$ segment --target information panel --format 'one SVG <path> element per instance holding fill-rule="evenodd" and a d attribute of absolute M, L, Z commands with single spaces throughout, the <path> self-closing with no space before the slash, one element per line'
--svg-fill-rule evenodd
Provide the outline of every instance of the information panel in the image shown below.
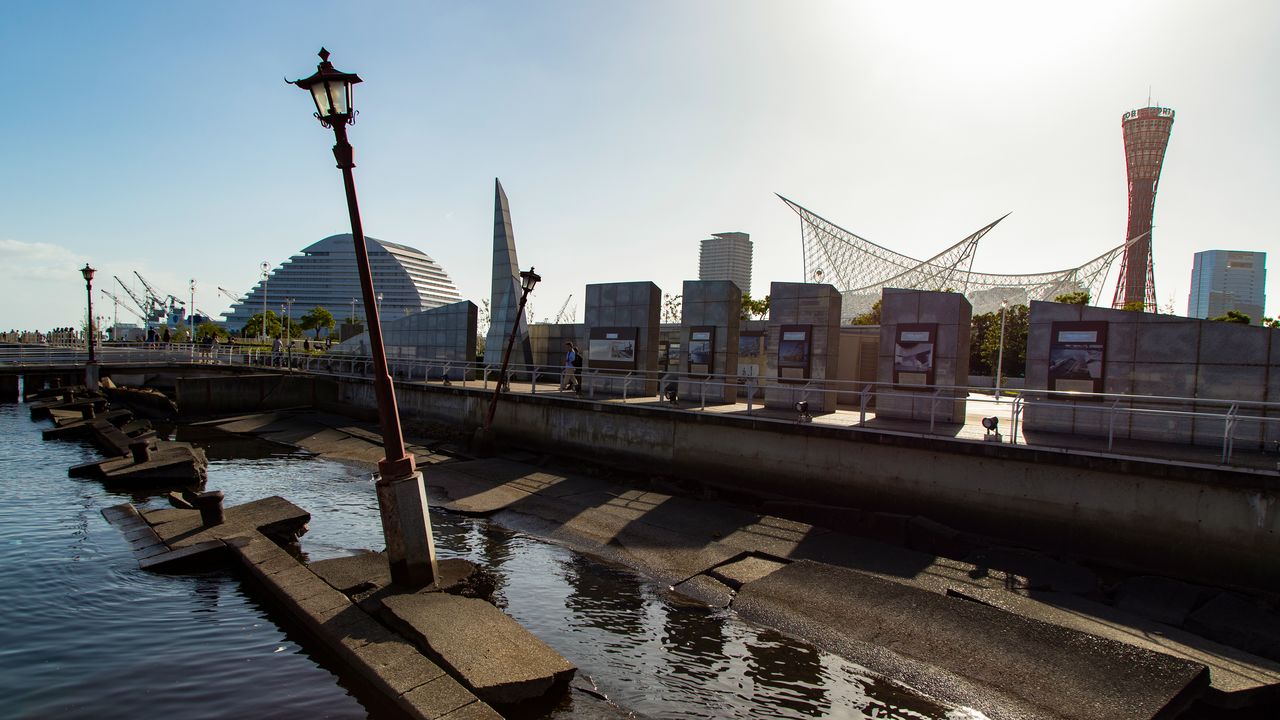
<path fill-rule="evenodd" d="M 711 326 L 690 327 L 688 350 L 688 371 L 690 375 L 707 376 L 713 372 L 715 347 L 715 327 Z"/>
<path fill-rule="evenodd" d="M 893 381 L 895 385 L 909 389 L 926 389 L 935 383 L 935 358 L 937 339 L 937 323 L 929 324 L 901 324 L 897 326 L 895 336 Z"/>
<path fill-rule="evenodd" d="M 778 351 L 778 378 L 780 382 L 803 383 L 810 377 L 811 348 L 811 325 L 782 325 L 780 329 L 780 335 Z"/>
<path fill-rule="evenodd" d="M 591 368 L 631 370 L 637 367 L 637 345 L 638 329 L 634 327 L 626 328 L 591 328 L 587 357 Z"/>
<path fill-rule="evenodd" d="M 1105 350 L 1107 323 L 1103 321 L 1082 321 L 1078 322 L 1052 322 L 1051 327 L 1051 337 L 1049 353 L 1048 389 L 1058 391 L 1101 393 L 1104 387 Z"/>

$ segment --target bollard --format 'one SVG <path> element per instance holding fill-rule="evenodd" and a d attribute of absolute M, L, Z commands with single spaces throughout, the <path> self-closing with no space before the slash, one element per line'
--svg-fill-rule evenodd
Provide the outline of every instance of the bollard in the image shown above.
<path fill-rule="evenodd" d="M 87 420 L 95 419 L 96 414 L 94 405 L 90 404 L 81 408 L 82 419 Z"/>
<path fill-rule="evenodd" d="M 74 402 L 76 398 L 75 394 L 73 390 L 68 389 L 64 391 L 63 396 L 63 401 L 69 403 Z"/>
<path fill-rule="evenodd" d="M 198 493 L 195 498 L 195 503 L 200 512 L 202 525 L 208 527 L 219 525 L 223 523 L 225 519 L 223 507 L 224 493 L 216 490 Z"/>
<path fill-rule="evenodd" d="M 143 439 L 130 442 L 129 445 L 135 464 L 140 464 L 150 460 L 150 444 L 149 440 Z"/>

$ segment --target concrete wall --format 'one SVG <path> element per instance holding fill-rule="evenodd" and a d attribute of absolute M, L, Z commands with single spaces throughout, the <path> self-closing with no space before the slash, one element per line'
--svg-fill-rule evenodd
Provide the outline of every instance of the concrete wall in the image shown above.
<path fill-rule="evenodd" d="M 860 390 L 868 383 L 875 384 L 878 380 L 878 356 L 880 344 L 880 327 L 875 325 L 857 325 L 840 327 L 840 349 L 838 367 L 838 378 L 848 383 L 842 385 L 842 391 L 838 393 L 838 402 L 842 405 L 860 407 L 861 399 Z M 869 403 L 869 407 L 875 407 L 874 396 Z"/>
<path fill-rule="evenodd" d="M 705 397 L 708 403 L 731 403 L 736 401 L 737 383 L 724 377 L 701 380 L 691 378 L 687 375 L 692 373 L 690 350 L 694 341 L 692 335 L 695 328 L 710 328 L 713 335 L 713 355 L 709 369 L 711 374 L 737 378 L 739 334 L 742 292 L 732 281 L 684 281 L 682 297 L 680 372 L 686 374 L 679 383 L 678 394 L 693 401 Z"/>
<path fill-rule="evenodd" d="M 1047 389 L 1052 322 L 1087 321 L 1107 323 L 1102 391 L 1109 393 L 1239 401 L 1280 402 L 1280 331 L 1260 327 L 1130 311 L 1037 301 L 1031 303 L 1027 358 L 1026 389 Z M 1226 407 L 1222 404 L 1128 400 L 1120 401 L 1119 409 L 1175 411 L 1159 413 L 1115 412 L 1110 401 L 1052 399 L 1055 405 L 1029 403 L 1025 415 L 1025 430 L 1073 433 L 1106 436 L 1113 427 L 1115 437 L 1213 445 L 1222 444 Z M 1280 412 L 1272 411 L 1271 422 L 1241 420 L 1233 433 L 1238 447 L 1280 440 Z M 1178 415 L 1176 411 L 1212 413 L 1217 417 Z M 1241 415 L 1258 415 L 1259 409 L 1241 406 Z"/>
<path fill-rule="evenodd" d="M 583 383 L 584 392 L 609 395 L 622 395 L 627 382 L 625 393 L 631 396 L 642 395 L 657 395 L 657 360 L 661 290 L 652 281 L 596 284 L 587 285 L 584 319 L 589 339 L 593 329 L 609 327 L 637 329 L 634 370 L 603 369 L 593 364 L 588 343 L 580 345 L 587 355 L 584 365 L 589 370 Z M 634 376 L 629 382 L 624 378 L 629 372 Z"/>
<path fill-rule="evenodd" d="M 878 373 L 878 379 L 885 387 L 894 382 L 895 347 L 900 324 L 936 324 L 936 337 L 933 355 L 933 386 L 966 386 L 968 382 L 972 306 L 961 293 L 906 290 L 885 288 L 882 297 Z M 878 417 L 907 419 L 928 422 L 931 416 L 939 422 L 964 422 L 967 392 L 963 390 L 943 390 L 942 399 L 935 401 L 932 388 L 923 388 L 917 391 L 899 386 L 893 388 L 893 393 L 877 397 L 876 412 Z"/>
<path fill-rule="evenodd" d="M 310 406 L 315 407 L 334 402 L 338 397 L 335 383 L 327 379 L 301 375 L 280 374 L 230 375 L 176 378 L 176 400 L 180 413 L 185 417 L 243 413 L 275 409 Z"/>
<path fill-rule="evenodd" d="M 566 349 L 563 344 L 567 341 L 572 341 L 585 352 L 585 348 L 588 335 L 585 324 L 564 324 L 538 323 L 529 326 L 534 365 L 547 373 L 548 383 L 553 375 L 557 376 L 565 362 Z M 543 382 L 541 374 L 538 382 Z"/>
<path fill-rule="evenodd" d="M 784 326 L 809 326 L 810 341 L 808 378 L 783 385 L 774 384 L 765 390 L 765 405 L 774 408 L 792 410 L 797 401 L 807 400 L 810 412 L 833 412 L 836 408 L 836 393 L 823 390 L 835 390 L 835 385 L 826 381 L 838 378 L 841 295 L 835 287 L 827 284 L 773 282 L 771 286 L 767 341 L 768 345 L 768 378 L 772 384 L 780 380 L 779 352 L 785 350 L 780 345 Z"/>
<path fill-rule="evenodd" d="M 1280 589 L 1275 559 L 1280 549 L 1280 505 L 1273 479 L 1245 471 L 1183 467 L 1157 462 L 1041 451 L 1026 447 L 909 436 L 761 419 L 751 421 L 637 405 L 586 405 L 542 394 L 507 396 L 499 403 L 494 426 L 502 441 L 589 458 L 637 472 L 647 469 L 708 484 L 830 505 L 924 515 L 962 530 L 1042 545 L 1048 549 L 1142 567 L 1180 577 Z M 482 391 L 454 386 L 408 386 L 397 391 L 402 414 L 473 426 L 481 422 L 488 398 Z M 351 409 L 375 406 L 372 383 L 344 380 L 339 391 L 339 402 Z"/>

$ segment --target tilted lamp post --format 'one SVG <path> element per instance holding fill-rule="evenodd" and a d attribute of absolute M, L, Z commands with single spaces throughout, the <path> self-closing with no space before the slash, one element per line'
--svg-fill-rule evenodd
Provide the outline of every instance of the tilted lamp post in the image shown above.
<path fill-rule="evenodd" d="M 521 294 L 510 334 L 504 351 L 498 380 L 482 427 L 476 432 L 477 447 L 486 448 L 492 442 L 491 428 L 500 395 L 506 385 L 506 375 L 510 357 L 529 294 L 541 279 L 531 266 L 530 270 L 521 272 Z"/>
<path fill-rule="evenodd" d="M 376 487 L 392 581 L 404 588 L 418 588 L 435 583 L 439 576 L 422 473 L 417 470 L 413 456 L 406 453 L 392 380 L 389 375 L 368 255 L 360 217 L 353 175 L 353 149 L 347 138 L 346 126 L 353 123 L 356 113 L 352 104 L 352 86 L 362 81 L 357 75 L 337 71 L 329 61 L 329 52 L 322 48 L 319 53 L 321 61 L 314 75 L 291 83 L 311 93 L 316 109 L 315 116 L 323 126 L 333 129 L 336 141 L 332 151 L 343 176 L 354 245 L 373 358 L 372 368 L 382 430 L 385 458 L 380 462 Z"/>

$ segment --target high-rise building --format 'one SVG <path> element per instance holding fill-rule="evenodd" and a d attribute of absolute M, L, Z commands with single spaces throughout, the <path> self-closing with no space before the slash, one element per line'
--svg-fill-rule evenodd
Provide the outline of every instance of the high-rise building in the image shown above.
<path fill-rule="evenodd" d="M 1260 324 L 1265 310 L 1265 252 L 1217 250 L 1209 250 L 1195 253 L 1187 313 L 1189 317 L 1209 319 L 1222 316 L 1229 310 L 1236 310 L 1249 316 L 1254 324 Z"/>
<path fill-rule="evenodd" d="M 1129 244 L 1123 254 L 1119 279 L 1113 300 L 1113 307 L 1134 307 L 1139 305 L 1148 312 L 1157 311 L 1152 256 L 1152 223 L 1155 197 L 1163 161 L 1174 118 L 1174 110 L 1163 107 L 1148 107 L 1126 112 L 1121 119 L 1127 165 L 1129 209 L 1126 240 Z"/>
<path fill-rule="evenodd" d="M 279 315 L 286 300 L 292 298 L 288 313 L 294 323 L 316 306 L 325 307 L 340 323 L 352 315 L 362 323 L 365 316 L 352 236 L 348 233 L 328 237 L 307 247 L 274 269 L 225 315 L 227 330 L 238 332 L 254 314 L 262 313 L 265 308 Z M 380 296 L 380 316 L 388 320 L 459 301 L 461 297 L 446 271 L 427 255 L 414 248 L 365 236 L 375 292 Z"/>
<path fill-rule="evenodd" d="M 728 280 L 734 282 L 744 294 L 750 294 L 752 263 L 752 244 L 748 233 L 738 232 L 713 233 L 712 237 L 701 241 L 699 264 L 699 280 Z"/>

